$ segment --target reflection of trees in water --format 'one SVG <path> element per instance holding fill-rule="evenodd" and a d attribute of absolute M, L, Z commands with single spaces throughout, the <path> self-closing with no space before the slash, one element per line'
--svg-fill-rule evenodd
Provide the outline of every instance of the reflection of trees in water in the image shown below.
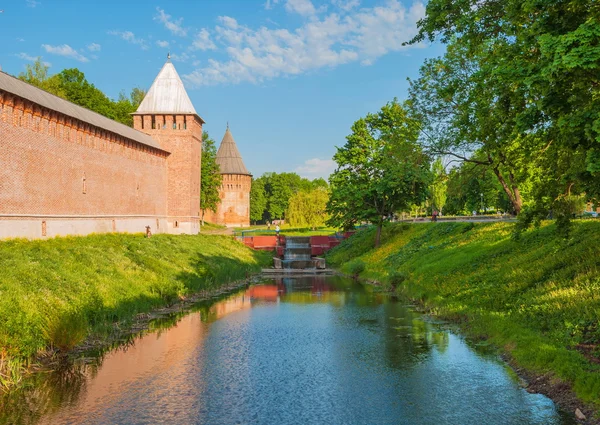
<path fill-rule="evenodd" d="M 444 352 L 448 345 L 448 336 L 447 332 L 435 330 L 432 325 L 419 319 L 417 314 L 398 303 L 387 303 L 383 305 L 384 314 L 384 339 L 386 359 L 391 367 L 402 369 L 410 368 L 416 364 L 426 361 L 435 346 L 439 352 Z"/>
<path fill-rule="evenodd" d="M 56 370 L 35 374 L 22 389 L 0 396 L 0 425 L 32 425 L 38 422 L 43 416 L 54 413 L 62 407 L 75 404 L 80 397 L 85 393 L 87 381 L 87 372 L 88 366 L 80 364 L 73 364 L 70 360 L 62 361 Z"/>

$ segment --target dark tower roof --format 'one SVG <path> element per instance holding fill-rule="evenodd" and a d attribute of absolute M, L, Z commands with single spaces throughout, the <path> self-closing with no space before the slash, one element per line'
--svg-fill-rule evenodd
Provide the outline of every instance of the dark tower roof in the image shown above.
<path fill-rule="evenodd" d="M 216 155 L 216 161 L 220 168 L 220 173 L 224 174 L 251 175 L 246 168 L 244 164 L 233 137 L 228 126 Z"/>

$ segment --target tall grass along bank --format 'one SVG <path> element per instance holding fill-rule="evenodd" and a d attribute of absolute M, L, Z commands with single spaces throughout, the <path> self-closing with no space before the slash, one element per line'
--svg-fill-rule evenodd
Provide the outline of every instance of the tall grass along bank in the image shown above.
<path fill-rule="evenodd" d="M 437 314 L 462 323 L 467 332 L 477 337 L 485 337 L 509 354 L 517 365 L 539 375 L 551 376 L 551 382 L 569 385 L 580 399 L 595 406 L 597 411 L 600 407 L 600 223 L 592 221 L 574 222 L 571 238 L 566 240 L 558 236 L 554 224 L 544 222 L 541 227 L 524 233 L 519 241 L 512 238 L 513 225 L 506 223 L 463 223 L 393 224 L 384 229 L 382 244 L 378 249 L 372 249 L 376 231 L 371 229 L 360 232 L 327 254 L 327 261 L 344 272 L 380 282 L 383 286 L 419 300 Z"/>
<path fill-rule="evenodd" d="M 58 238 L 42 241 L 12 240 L 0 242 L 0 389 L 6 388 L 19 379 L 21 366 L 29 361 L 37 354 L 50 348 L 66 351 L 80 343 L 89 335 L 99 336 L 108 335 L 117 323 L 130 321 L 138 314 L 172 303 L 197 291 L 216 289 L 221 285 L 259 271 L 269 260 L 270 255 L 253 251 L 229 237 L 200 235 L 194 236 L 155 235 L 147 240 L 140 235 L 106 234 L 83 237 Z"/>

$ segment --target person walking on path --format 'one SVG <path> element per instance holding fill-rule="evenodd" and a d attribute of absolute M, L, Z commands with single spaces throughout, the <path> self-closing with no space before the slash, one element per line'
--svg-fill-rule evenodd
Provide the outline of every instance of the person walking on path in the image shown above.
<path fill-rule="evenodd" d="M 276 233 L 276 236 L 279 237 L 280 229 L 279 225 L 276 225 L 275 229 Z"/>

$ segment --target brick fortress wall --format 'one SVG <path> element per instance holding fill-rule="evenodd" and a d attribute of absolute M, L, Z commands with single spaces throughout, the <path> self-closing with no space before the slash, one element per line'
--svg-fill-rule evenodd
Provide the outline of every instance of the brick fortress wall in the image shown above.
<path fill-rule="evenodd" d="M 167 205 L 168 225 L 170 233 L 180 233 L 195 234 L 199 233 L 200 203 L 200 179 L 202 132 L 202 122 L 194 115 L 139 114 L 134 116 L 134 128 L 149 135 L 159 142 L 160 146 L 171 153 L 167 160 Z"/>
<path fill-rule="evenodd" d="M 216 212 L 206 211 L 205 216 L 205 220 L 209 222 L 230 227 L 245 227 L 250 225 L 249 211 L 250 205 L 251 176 L 246 175 L 224 174 L 222 185 L 220 189 L 220 197 L 221 201 Z"/>
<path fill-rule="evenodd" d="M 142 232 L 150 225 L 153 232 L 167 232 L 167 169 L 166 164 L 168 153 L 142 144 L 42 107 L 0 90 L 0 195 L 0 237 L 21 237 L 36 238 L 70 234 L 83 234 L 115 231 Z"/>

